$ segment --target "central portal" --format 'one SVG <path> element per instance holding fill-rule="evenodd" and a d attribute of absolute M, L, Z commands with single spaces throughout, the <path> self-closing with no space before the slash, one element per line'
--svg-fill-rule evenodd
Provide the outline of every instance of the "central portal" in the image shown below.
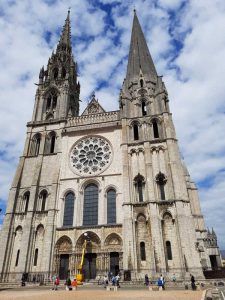
<path fill-rule="evenodd" d="M 83 271 L 84 275 L 84 279 L 86 280 L 95 279 L 96 277 L 96 253 L 86 253 L 84 259 Z"/>

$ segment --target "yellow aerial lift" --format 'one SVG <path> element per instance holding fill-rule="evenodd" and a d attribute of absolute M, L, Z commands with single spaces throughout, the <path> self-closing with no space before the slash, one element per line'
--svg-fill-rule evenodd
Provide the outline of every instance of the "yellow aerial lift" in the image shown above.
<path fill-rule="evenodd" d="M 87 246 L 87 242 L 90 242 L 90 240 L 87 233 L 84 233 L 84 236 L 85 238 L 82 250 L 82 255 L 80 263 L 78 267 L 78 274 L 76 276 L 77 284 L 81 285 L 82 283 L 83 285 L 84 277 L 83 272 L 83 268 L 84 258 Z"/>

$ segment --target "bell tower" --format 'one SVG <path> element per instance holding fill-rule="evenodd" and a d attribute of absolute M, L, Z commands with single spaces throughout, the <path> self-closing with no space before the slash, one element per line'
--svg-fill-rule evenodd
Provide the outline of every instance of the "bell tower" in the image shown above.
<path fill-rule="evenodd" d="M 47 68 L 42 67 L 39 74 L 39 81 L 35 99 L 35 105 L 32 120 L 33 122 L 40 121 L 60 120 L 65 119 L 68 117 L 74 117 L 79 115 L 79 103 L 80 85 L 77 79 L 77 65 L 72 54 L 70 19 L 70 12 L 69 10 L 55 53 L 54 51 L 48 61 Z"/>

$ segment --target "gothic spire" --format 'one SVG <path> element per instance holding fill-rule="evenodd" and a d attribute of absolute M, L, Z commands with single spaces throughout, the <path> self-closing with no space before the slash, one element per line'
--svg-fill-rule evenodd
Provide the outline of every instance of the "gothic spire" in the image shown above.
<path fill-rule="evenodd" d="M 157 73 L 152 59 L 149 50 L 142 30 L 135 9 L 134 14 L 132 31 L 131 38 L 128 63 L 127 69 L 126 80 L 128 84 L 135 81 L 139 79 L 140 70 L 144 76 L 149 80 L 155 82 L 157 78 Z"/>
<path fill-rule="evenodd" d="M 68 10 L 67 19 L 66 17 L 65 23 L 63 27 L 59 42 L 57 48 L 57 50 L 67 50 L 71 51 L 71 34 L 70 17 L 70 10 Z"/>

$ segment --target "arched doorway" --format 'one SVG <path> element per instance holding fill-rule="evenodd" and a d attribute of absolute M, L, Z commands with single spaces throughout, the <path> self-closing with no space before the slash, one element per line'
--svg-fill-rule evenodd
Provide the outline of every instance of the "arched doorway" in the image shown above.
<path fill-rule="evenodd" d="M 122 241 L 121 237 L 118 234 L 114 233 L 110 233 L 106 238 L 105 243 L 105 247 L 107 251 L 109 254 L 109 265 L 108 267 L 111 274 L 112 275 L 117 275 L 120 271 L 122 256 Z"/>
<path fill-rule="evenodd" d="M 58 265 L 57 269 L 58 271 L 59 277 L 61 280 L 65 280 L 70 274 L 70 256 L 72 252 L 72 242 L 70 238 L 66 236 L 63 236 L 57 241 L 56 246 L 56 260 L 58 261 L 57 265 Z"/>
<path fill-rule="evenodd" d="M 95 279 L 97 274 L 97 263 L 96 265 L 97 259 L 97 255 L 99 255 L 100 247 L 101 243 L 100 239 L 96 233 L 89 231 L 87 231 L 88 240 L 86 248 L 86 252 L 84 257 L 83 270 L 84 280 L 87 281 L 91 279 Z M 85 239 L 85 235 L 83 233 L 79 238 L 76 244 L 76 252 L 81 253 L 83 248 Z"/>

